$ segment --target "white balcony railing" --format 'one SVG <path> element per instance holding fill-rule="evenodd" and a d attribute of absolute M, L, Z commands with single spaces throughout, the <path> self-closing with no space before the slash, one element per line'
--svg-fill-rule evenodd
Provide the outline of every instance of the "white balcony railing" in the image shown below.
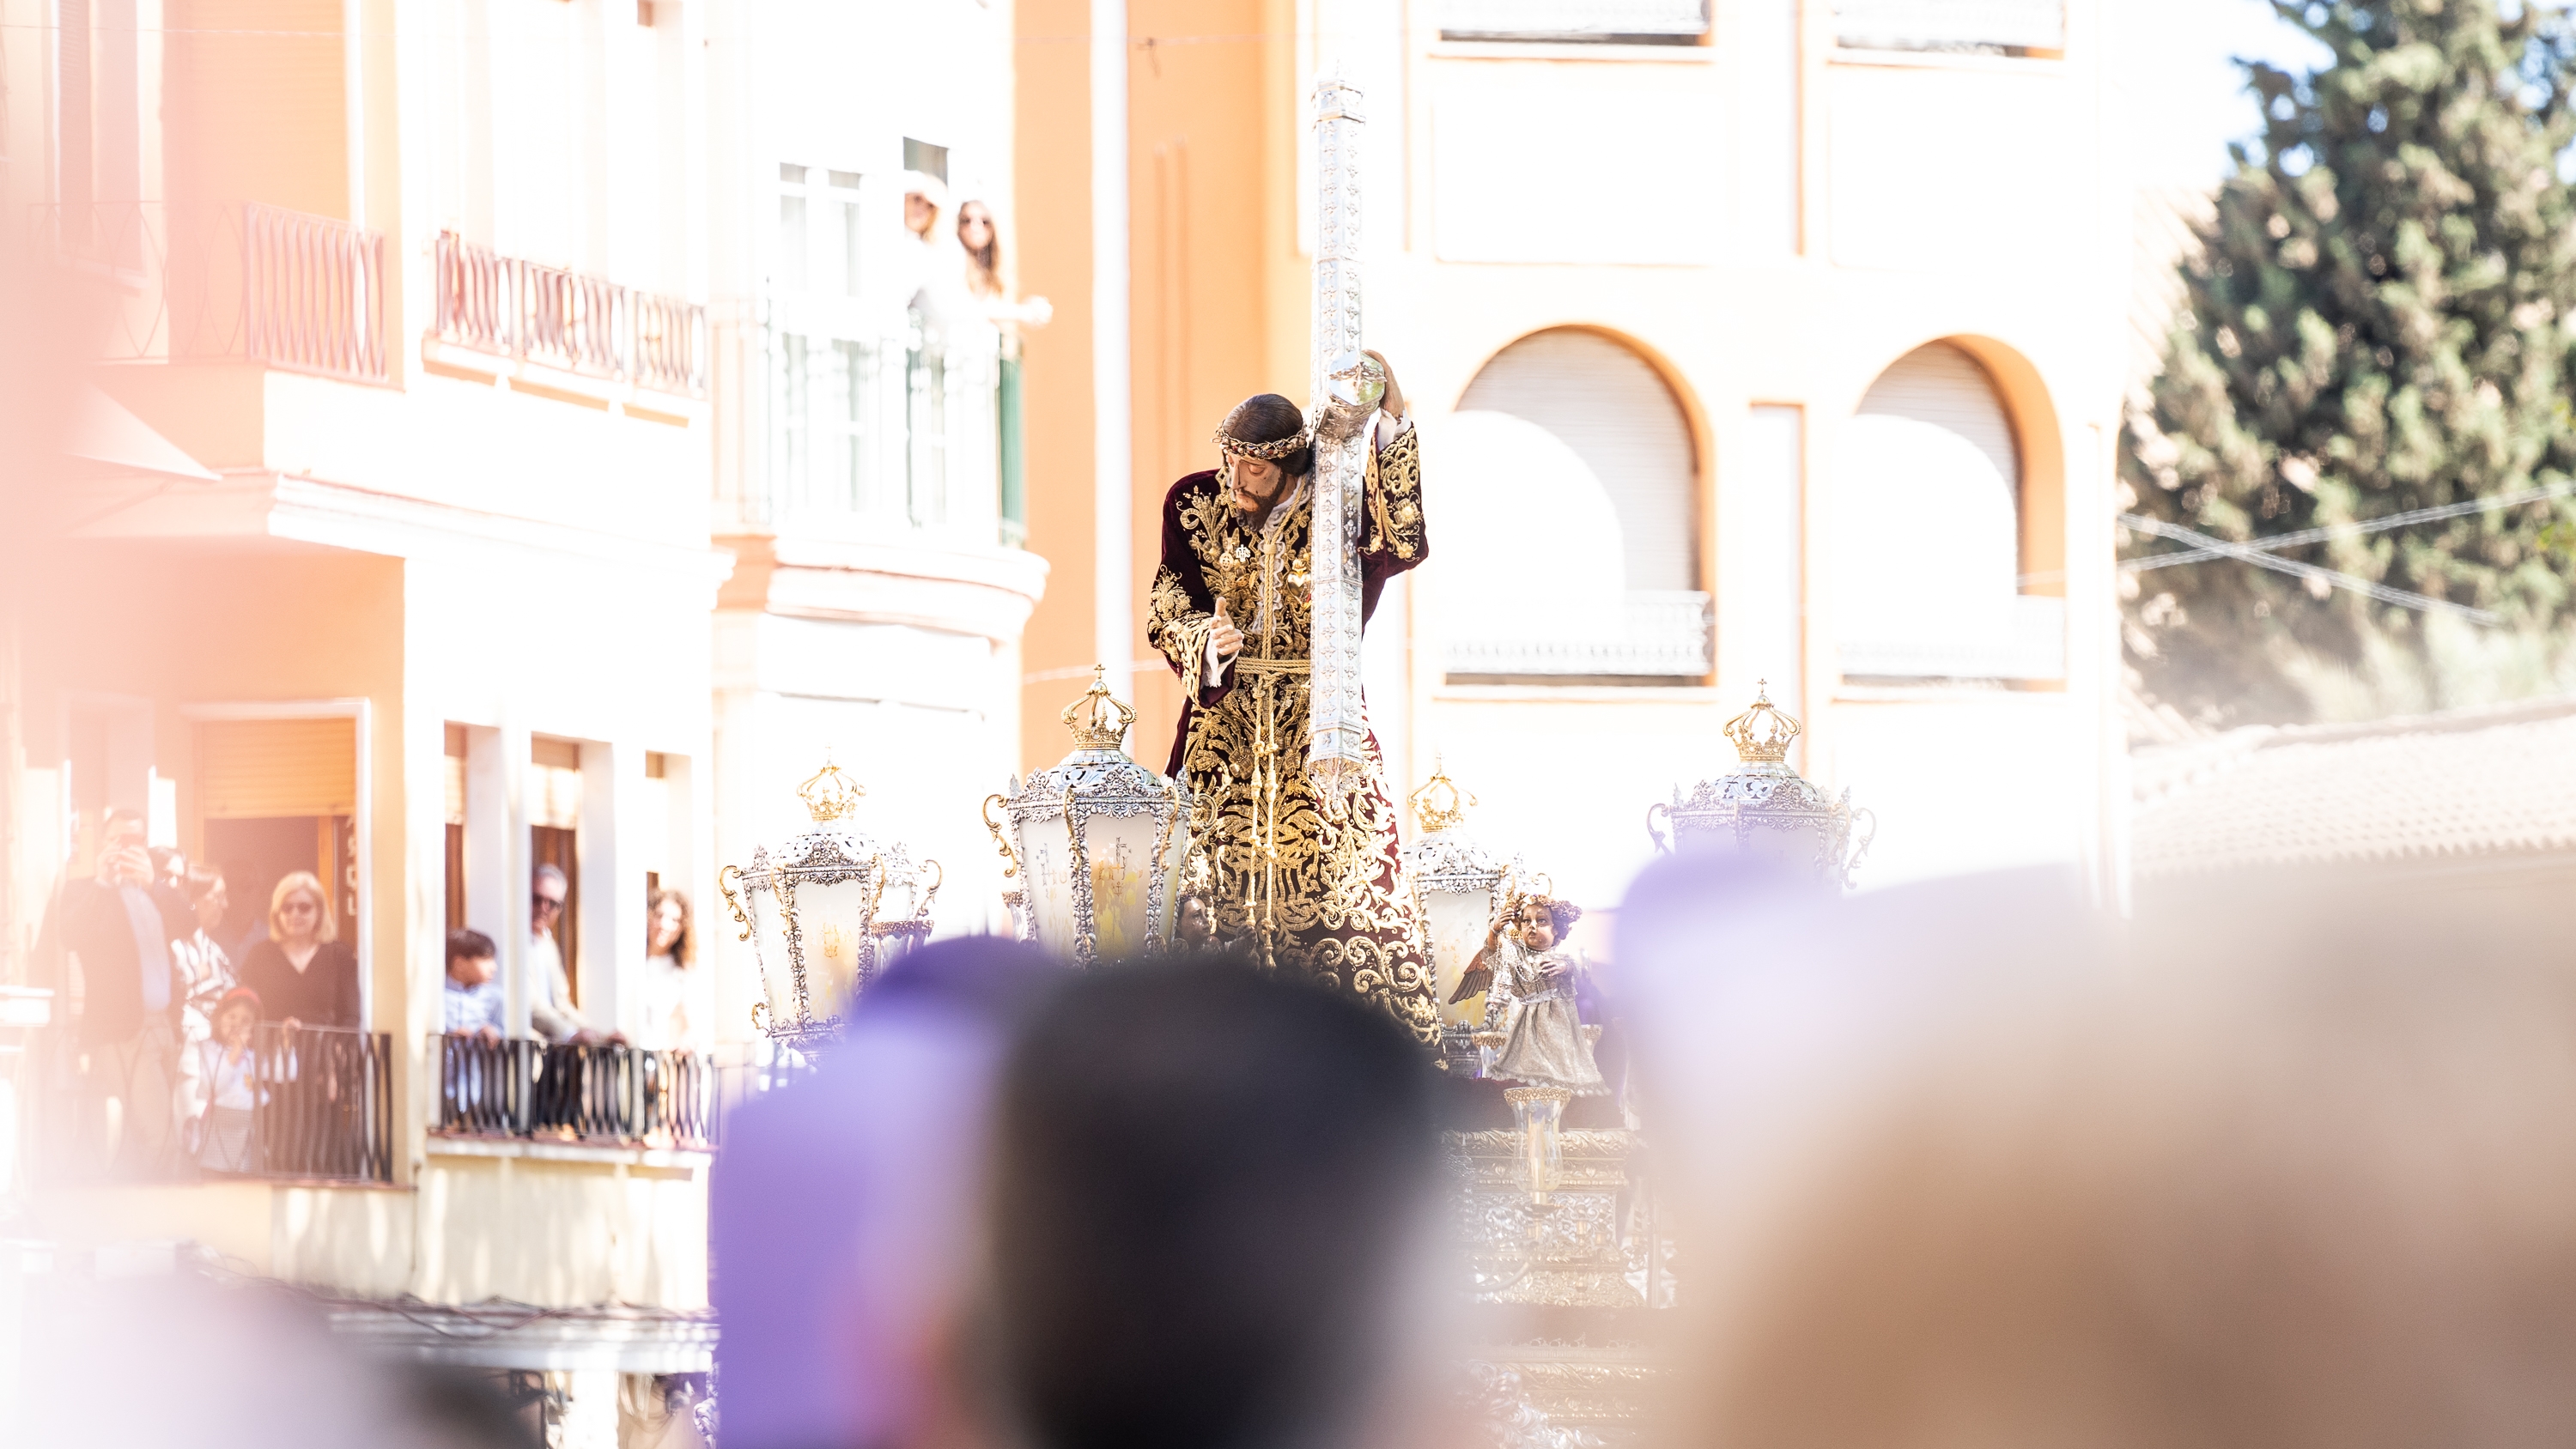
<path fill-rule="evenodd" d="M 1445 0 L 1438 11 L 1441 36 L 1450 40 L 1693 43 L 1709 31 L 1705 0 Z"/>
<path fill-rule="evenodd" d="M 1837 43 L 1846 48 L 1927 51 L 2056 51 L 2065 48 L 2064 0 L 1836 0 L 1835 11 Z"/>
<path fill-rule="evenodd" d="M 1704 676 L 1711 671 L 1711 598 L 1707 593 L 1687 591 L 1637 591 L 1627 597 L 1624 632 L 1613 638 L 1453 638 L 1444 643 L 1443 670 L 1450 675 L 1515 677 L 1576 676 L 1635 678 Z"/>
<path fill-rule="evenodd" d="M 2066 676 L 2066 612 L 2064 599 L 2041 596 L 2013 596 L 2003 616 L 1977 627 L 1927 628 L 1846 633 L 1839 645 L 1840 670 L 1844 675 L 1904 679 L 1943 679 L 2063 680 Z"/>
<path fill-rule="evenodd" d="M 857 337 L 774 329 L 768 334 L 769 375 L 766 485 L 746 510 L 750 522 L 907 532 L 982 544 L 1013 537 L 1017 520 L 1006 477 L 1014 398 L 1003 385 L 1008 363 L 991 328 L 972 329 L 963 339 L 946 339 L 915 317 L 902 334 Z"/>

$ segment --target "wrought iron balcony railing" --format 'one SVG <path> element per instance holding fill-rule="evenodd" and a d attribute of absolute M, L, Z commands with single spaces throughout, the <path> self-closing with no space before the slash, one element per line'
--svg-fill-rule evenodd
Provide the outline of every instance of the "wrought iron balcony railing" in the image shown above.
<path fill-rule="evenodd" d="M 440 1132 L 462 1136 L 557 1139 L 609 1144 L 702 1148 L 712 1145 L 716 1136 L 717 1072 L 709 1056 L 691 1051 L 643 1049 L 621 1044 L 554 1044 L 522 1038 L 487 1040 L 477 1036 L 438 1036 Z"/>
<path fill-rule="evenodd" d="M 253 1029 L 246 1060 L 199 1041 L 186 1042 L 176 1067 L 186 1088 L 175 1094 L 157 1072 L 119 1080 L 103 1056 L 79 1040 L 71 1023 L 62 1023 L 43 1044 L 44 1071 L 29 1120 L 36 1128 L 29 1165 L 46 1182 L 147 1182 L 253 1178 L 316 1182 L 384 1183 L 392 1178 L 393 1122 L 390 1037 L 361 1030 L 260 1024 Z M 122 1103 L 114 1115 L 97 1112 L 101 1093 Z"/>
<path fill-rule="evenodd" d="M 39 252 L 73 268 L 106 276 L 126 294 L 102 345 L 102 360 L 243 360 L 285 370 L 365 382 L 388 380 L 383 236 L 348 222 L 257 203 L 187 205 L 134 202 L 35 206 L 32 224 Z"/>
<path fill-rule="evenodd" d="M 441 343 L 695 399 L 707 396 L 707 327 L 704 307 L 565 269 L 509 257 L 442 231 L 436 243 L 434 335 Z"/>
<path fill-rule="evenodd" d="M 267 1023 L 258 1028 L 253 1045 L 263 1099 L 253 1114 L 251 1172 L 267 1177 L 382 1182 L 391 1181 L 392 1131 L 391 1055 L 389 1034 L 330 1028 L 294 1028 Z"/>

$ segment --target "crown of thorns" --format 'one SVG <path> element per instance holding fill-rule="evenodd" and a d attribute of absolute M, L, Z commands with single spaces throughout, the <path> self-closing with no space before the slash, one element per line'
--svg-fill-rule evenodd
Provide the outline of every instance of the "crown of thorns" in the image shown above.
<path fill-rule="evenodd" d="M 1310 428 L 1302 428 L 1292 436 L 1268 442 L 1254 443 L 1234 438 L 1221 426 L 1213 435 L 1212 440 L 1223 452 L 1234 455 L 1276 461 L 1311 445 L 1313 435 Z"/>

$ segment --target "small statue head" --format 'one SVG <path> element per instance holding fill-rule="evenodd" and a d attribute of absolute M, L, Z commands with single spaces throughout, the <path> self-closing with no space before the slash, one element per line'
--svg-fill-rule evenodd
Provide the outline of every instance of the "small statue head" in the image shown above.
<path fill-rule="evenodd" d="M 1517 911 L 1517 929 L 1523 946 L 1532 952 L 1552 949 L 1567 937 L 1583 911 L 1573 903 L 1538 894 L 1524 894 L 1519 900 Z"/>
<path fill-rule="evenodd" d="M 1216 941 L 1214 918 L 1205 901 L 1195 893 L 1180 897 L 1174 935 L 1178 945 L 1185 949 L 1198 949 L 1212 947 Z"/>

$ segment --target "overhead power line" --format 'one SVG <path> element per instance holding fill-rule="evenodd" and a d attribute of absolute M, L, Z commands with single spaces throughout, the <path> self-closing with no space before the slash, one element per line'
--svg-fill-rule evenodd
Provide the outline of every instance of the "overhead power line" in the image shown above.
<path fill-rule="evenodd" d="M 2382 585 L 2351 574 L 2274 556 L 2256 545 L 2231 542 L 2175 524 L 2133 513 L 2118 514 L 2121 524 L 2195 547 L 2204 557 L 2232 559 L 2304 579 L 2322 581 L 2331 587 L 2359 593 L 2378 601 L 2430 613 L 2447 613 L 2489 627 L 2503 622 L 2495 612 Z"/>
<path fill-rule="evenodd" d="M 2565 482 L 2396 514 L 2370 520 L 2335 524 L 2252 540 L 2231 547 L 2267 553 L 2335 537 L 2358 536 L 2443 519 L 2576 494 L 2576 481 Z M 2122 560 L 2119 569 L 2131 573 L 2233 556 L 2227 548 L 2207 547 Z"/>

